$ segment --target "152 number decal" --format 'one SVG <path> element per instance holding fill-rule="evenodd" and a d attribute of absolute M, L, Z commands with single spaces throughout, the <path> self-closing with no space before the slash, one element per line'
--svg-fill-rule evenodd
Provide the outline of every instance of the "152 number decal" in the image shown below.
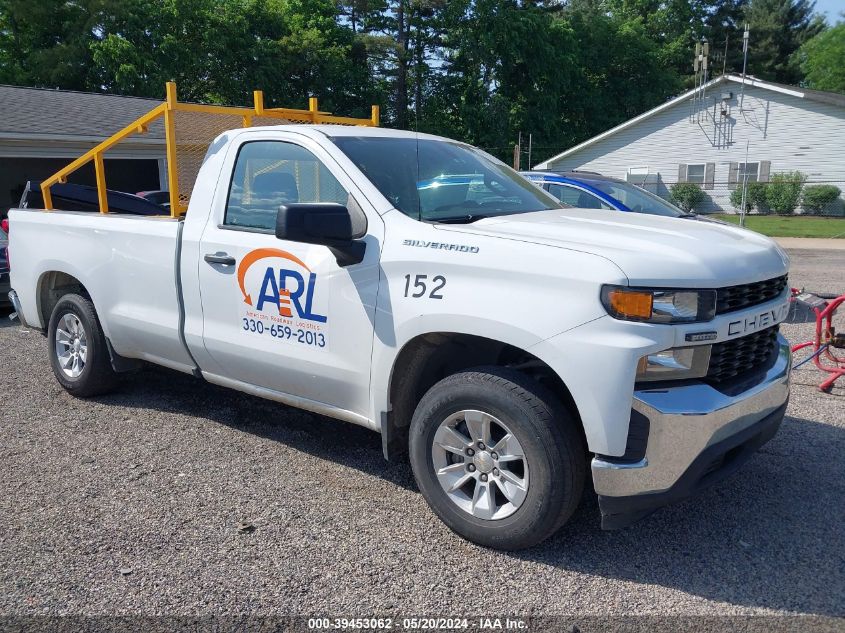
<path fill-rule="evenodd" d="M 413 286 L 412 283 L 412 274 L 405 274 L 405 288 L 404 297 L 420 298 L 427 297 L 433 299 L 444 299 L 443 295 L 440 291 L 446 286 L 446 278 L 441 275 L 436 275 L 431 279 L 432 285 L 430 292 L 427 283 L 428 275 L 422 274 L 418 274 L 413 277 Z"/>

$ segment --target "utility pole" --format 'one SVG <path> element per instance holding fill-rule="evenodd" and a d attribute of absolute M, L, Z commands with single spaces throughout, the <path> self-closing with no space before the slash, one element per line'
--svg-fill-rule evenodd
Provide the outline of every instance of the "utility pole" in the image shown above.
<path fill-rule="evenodd" d="M 700 110 L 706 96 L 704 93 L 707 80 L 708 72 L 709 42 L 705 39 L 700 42 L 696 42 L 694 58 L 695 88 L 693 102 L 693 107 L 696 121 L 700 121 Z"/>
<path fill-rule="evenodd" d="M 521 142 L 521 130 L 518 135 L 518 141 L 514 148 L 513 166 L 514 170 L 519 171 L 520 167 Z"/>
<path fill-rule="evenodd" d="M 528 155 L 528 170 L 530 170 L 532 166 L 531 156 L 532 152 L 532 139 L 533 135 L 529 133 Z"/>
<path fill-rule="evenodd" d="M 740 104 L 740 113 L 742 111 L 744 100 L 744 90 L 745 84 L 748 53 L 750 32 L 748 23 L 746 23 L 743 35 L 743 53 L 744 59 L 743 59 L 742 82 Z"/>
<path fill-rule="evenodd" d="M 745 161 L 742 165 L 743 179 L 740 214 L 740 226 L 744 228 L 744 223 L 746 211 L 747 185 L 748 181 L 747 167 L 749 143 L 747 139 L 746 144 Z"/>
<path fill-rule="evenodd" d="M 694 56 L 694 84 L 693 107 L 692 114 L 698 121 L 698 114 L 699 106 L 698 108 L 699 88 L 700 76 L 701 54 L 701 43 L 696 41 Z"/>

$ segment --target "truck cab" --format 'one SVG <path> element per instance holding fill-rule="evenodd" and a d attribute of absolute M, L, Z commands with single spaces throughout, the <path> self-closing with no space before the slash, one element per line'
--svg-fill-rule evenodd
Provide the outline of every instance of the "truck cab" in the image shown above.
<path fill-rule="evenodd" d="M 788 257 L 772 240 L 737 227 L 597 209 L 571 209 L 483 151 L 449 139 L 403 131 L 331 125 L 294 125 L 239 129 L 223 133 L 209 145 L 183 218 L 19 209 L 10 211 L 12 301 L 24 323 L 47 334 L 47 351 L 57 380 L 71 393 L 87 397 L 116 387 L 118 376 L 148 362 L 192 374 L 199 379 L 364 426 L 381 433 L 386 458 L 408 457 L 420 490 L 435 513 L 458 534 L 487 546 L 517 550 L 550 537 L 571 515 L 590 481 L 598 495 L 604 528 L 620 528 L 731 473 L 778 430 L 788 399 L 789 349 L 777 326 L 788 314 Z"/>

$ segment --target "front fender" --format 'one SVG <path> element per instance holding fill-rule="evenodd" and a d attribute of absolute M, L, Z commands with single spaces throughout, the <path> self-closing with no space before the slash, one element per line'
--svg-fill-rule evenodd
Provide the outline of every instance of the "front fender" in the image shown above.
<path fill-rule="evenodd" d="M 590 253 L 459 230 L 447 230 L 442 226 L 418 222 L 397 212 L 385 215 L 387 231 L 382 253 L 380 284 L 376 309 L 371 381 L 371 418 L 378 421 L 390 408 L 390 386 L 396 360 L 407 343 L 420 335 L 432 333 L 466 334 L 485 338 L 527 351 L 548 339 L 606 314 L 600 302 L 600 288 L 603 283 L 627 283 L 624 273 L 612 262 Z"/>
<path fill-rule="evenodd" d="M 377 413 L 374 419 L 378 420 L 381 413 L 387 412 L 390 408 L 390 387 L 396 367 L 396 362 L 402 351 L 414 339 L 427 334 L 463 334 L 483 337 L 525 350 L 541 341 L 535 334 L 523 328 L 490 319 L 469 317 L 465 314 L 424 314 L 403 323 L 395 332 L 395 344 L 387 345 L 377 337 L 373 351 L 372 376 L 372 410 Z"/>

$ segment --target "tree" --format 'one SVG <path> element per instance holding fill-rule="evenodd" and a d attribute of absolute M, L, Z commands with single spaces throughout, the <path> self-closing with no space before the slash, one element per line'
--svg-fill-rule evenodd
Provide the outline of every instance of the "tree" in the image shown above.
<path fill-rule="evenodd" d="M 748 0 L 725 0 L 714 3 L 705 14 L 703 34 L 710 43 L 711 57 L 710 74 L 714 76 L 721 74 L 723 67 L 726 73 L 735 72 L 740 72 L 742 68 L 743 56 L 741 43 L 744 29 L 744 12 Z"/>
<path fill-rule="evenodd" d="M 656 55 L 662 68 L 668 68 L 680 75 L 691 74 L 693 44 L 707 34 L 705 30 L 705 21 L 712 10 L 711 4 L 722 4 L 711 0 L 605 0 L 603 7 L 620 23 L 624 23 L 655 44 Z"/>
<path fill-rule="evenodd" d="M 531 4 L 520 5 L 513 0 L 451 0 L 444 13 L 443 61 L 437 85 L 430 101 L 443 113 L 431 121 L 456 136 L 486 148 L 505 159 L 509 153 L 518 130 L 532 131 L 538 144 L 559 143 L 566 134 L 566 120 L 578 96 L 578 89 L 573 78 L 579 66 L 576 41 L 570 25 L 550 12 Z"/>
<path fill-rule="evenodd" d="M 794 85 L 800 82 L 802 75 L 794 54 L 803 44 L 825 29 L 824 18 L 814 12 L 815 2 L 811 0 L 752 0 L 745 11 L 745 18 L 749 24 L 751 33 L 748 60 L 748 72 L 760 78 Z"/>
<path fill-rule="evenodd" d="M 163 98 L 165 81 L 177 80 L 181 100 L 249 104 L 253 88 L 263 89 L 268 106 L 305 107 L 309 95 L 319 96 L 321 108 L 354 116 L 368 116 L 370 103 L 383 105 L 382 124 L 443 134 L 478 144 L 509 160 L 518 132 L 533 133 L 535 161 L 661 104 L 689 81 L 693 43 L 706 36 L 711 42 L 712 74 L 726 34 L 731 36 L 730 51 L 739 49 L 742 15 L 747 1 L 758 14 L 775 5 L 787 7 L 790 27 L 797 27 L 801 35 L 777 32 L 778 40 L 790 40 L 776 54 L 794 51 L 816 27 L 806 0 L 453 0 L 18 0 L 0 0 L 0 82 Z"/>
<path fill-rule="evenodd" d="M 89 45 L 95 39 L 90 6 L 94 0 L 81 0 L 77 2 L 50 2 L 43 0 L 0 0 L 0 83 L 44 87 L 58 87 L 80 90 L 86 89 L 88 73 L 93 63 Z"/>
<path fill-rule="evenodd" d="M 817 35 L 803 44 L 796 55 L 796 60 L 804 76 L 804 80 L 807 86 L 812 89 L 845 93 L 845 21 Z"/>
<path fill-rule="evenodd" d="M 577 44 L 573 73 L 575 89 L 564 114 L 571 137 L 568 141 L 577 142 L 604 131 L 661 103 L 681 89 L 681 75 L 666 62 L 665 51 L 649 36 L 639 20 L 622 19 L 599 12 L 583 12 L 575 11 L 567 15 L 567 21 L 574 34 Z"/>
<path fill-rule="evenodd" d="M 91 82 L 98 89 L 124 94 L 162 97 L 164 82 L 176 79 L 181 99 L 239 104 L 251 102 L 252 89 L 264 89 L 267 104 L 305 107 L 309 95 L 320 96 L 323 109 L 340 109 L 349 114 L 369 113 L 369 104 L 364 108 L 363 103 L 371 98 L 367 65 L 352 30 L 337 23 L 337 9 L 331 0 L 137 0 L 130 4 L 122 0 L 107 0 L 97 26 L 98 39 L 90 45 L 95 61 Z"/>

